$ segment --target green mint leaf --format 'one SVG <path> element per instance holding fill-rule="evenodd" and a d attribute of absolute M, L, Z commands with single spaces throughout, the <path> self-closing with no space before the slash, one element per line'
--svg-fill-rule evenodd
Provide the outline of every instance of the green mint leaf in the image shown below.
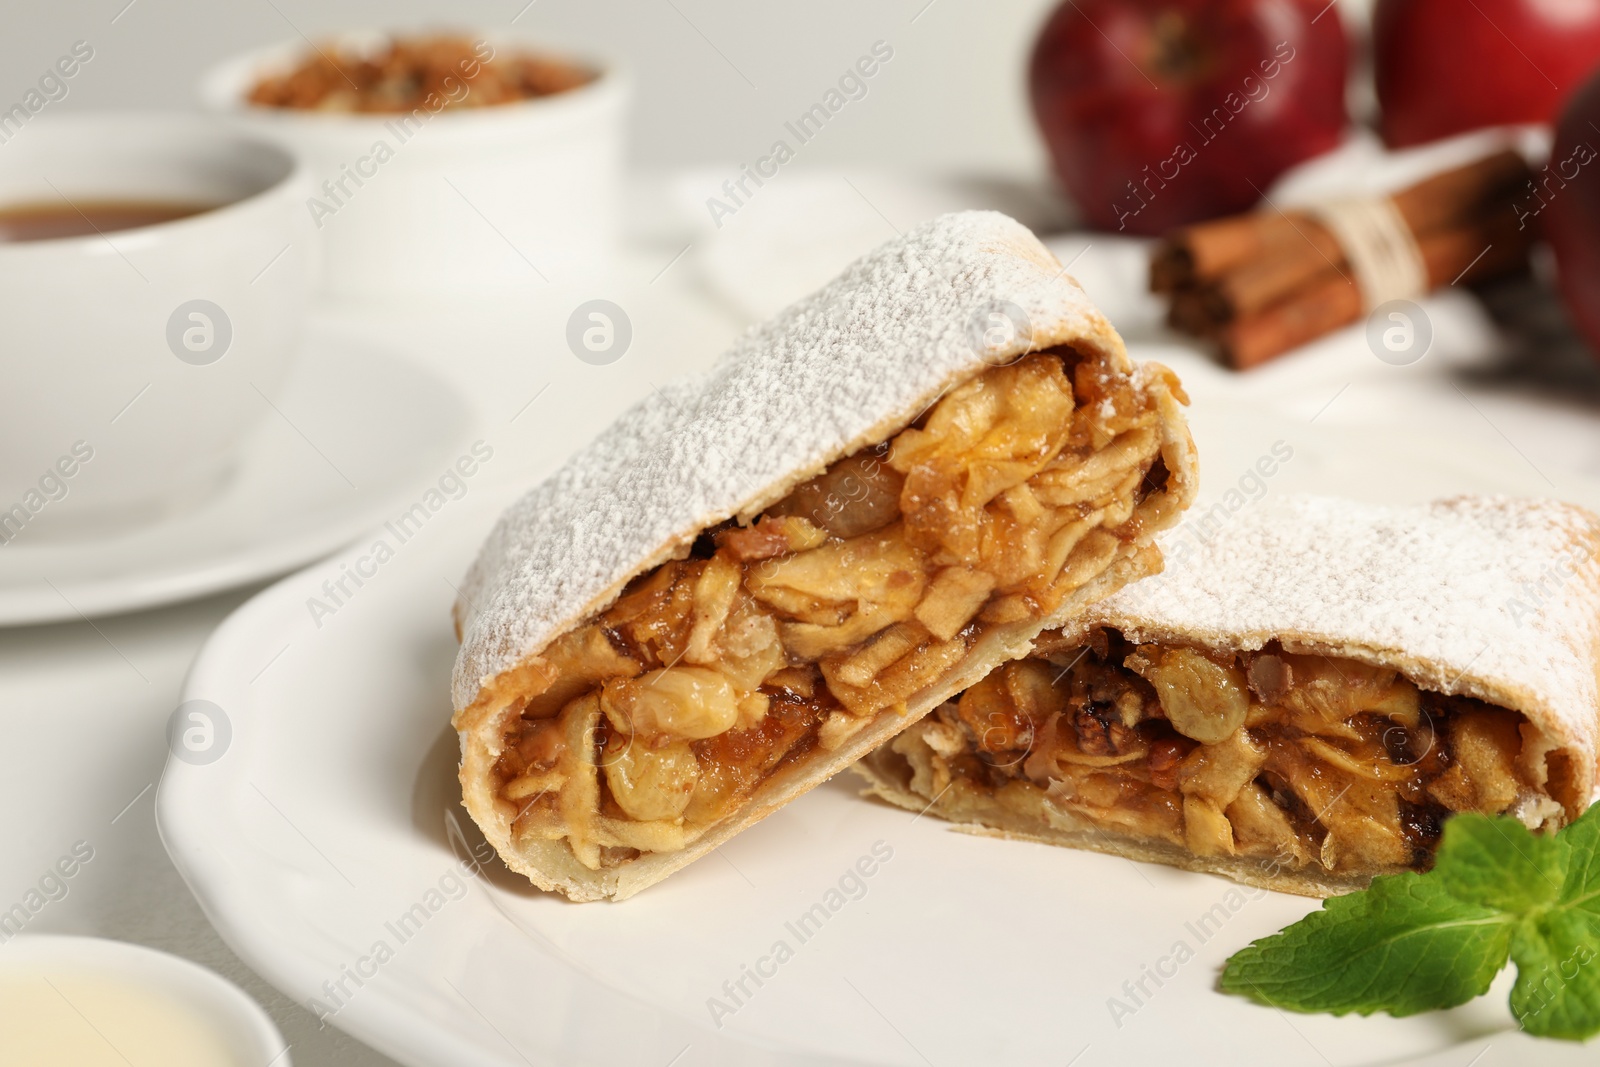
<path fill-rule="evenodd" d="M 1436 856 L 1433 876 L 1450 895 L 1464 902 L 1519 914 L 1557 901 L 1562 895 L 1567 872 L 1569 849 L 1555 836 L 1537 836 L 1512 817 L 1450 818 Z"/>
<path fill-rule="evenodd" d="M 1521 1027 L 1532 1035 L 1581 1040 L 1600 1032 L 1600 917 L 1594 911 L 1558 907 L 1521 923 L 1512 940 L 1511 952 L 1519 973 L 1511 994 L 1511 1008 Z"/>
<path fill-rule="evenodd" d="M 1513 818 L 1463 814 L 1448 820 L 1432 872 L 1376 878 L 1365 891 L 1331 899 L 1318 911 L 1277 934 L 1257 941 L 1228 960 L 1219 981 L 1222 990 L 1290 1010 L 1339 1014 L 1385 1012 L 1399 1016 L 1456 1006 L 1484 992 L 1508 958 L 1517 964 L 1518 976 L 1511 995 L 1511 1010 L 1529 1034 L 1577 1040 L 1600 1034 L 1600 809 L 1597 805 L 1554 837 L 1534 835 Z"/>
<path fill-rule="evenodd" d="M 1562 905 L 1600 914 L 1600 804 L 1590 808 L 1578 819 L 1559 832 L 1556 839 L 1568 853 L 1566 882 L 1560 897 Z"/>
<path fill-rule="evenodd" d="M 1528 916 L 1513 939 L 1512 956 L 1518 967 L 1518 978 L 1511 995 L 1511 1009 L 1523 1028 L 1534 1035 L 1582 1040 L 1600 1033 L 1600 919 L 1600 806 L 1595 806 L 1558 834 L 1554 840 L 1565 853 L 1566 877 L 1557 905 Z"/>
<path fill-rule="evenodd" d="M 1277 934 L 1254 942 L 1227 960 L 1220 981 L 1221 990 L 1294 1011 L 1371 1014 L 1380 1010 L 1399 1016 L 1461 1004 L 1485 992 L 1508 958 L 1515 923 L 1500 909 L 1459 900 L 1447 892 L 1436 877 L 1407 873 L 1376 878 L 1367 890 L 1326 900 L 1322 908 Z"/>

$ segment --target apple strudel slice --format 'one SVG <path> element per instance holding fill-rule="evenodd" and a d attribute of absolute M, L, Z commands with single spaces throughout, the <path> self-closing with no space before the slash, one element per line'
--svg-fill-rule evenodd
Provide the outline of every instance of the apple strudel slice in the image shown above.
<path fill-rule="evenodd" d="M 1239 514 L 1197 552 L 1168 552 L 1169 569 L 1097 604 L 1064 629 L 1042 635 L 1030 657 L 1005 666 L 866 758 L 859 767 L 877 796 L 975 828 L 1212 872 L 1266 888 L 1323 896 L 1363 886 L 1373 875 L 1429 867 L 1443 821 L 1459 811 L 1514 815 L 1530 827 L 1553 831 L 1583 812 L 1595 790 L 1600 642 L 1600 520 L 1578 507 L 1544 501 L 1467 497 L 1410 508 L 1387 508 L 1314 498 L 1292 498 Z"/>
<path fill-rule="evenodd" d="M 1175 378 L 1160 366 L 1134 367 L 1115 333 L 1049 253 L 1019 224 L 990 212 L 940 218 L 859 261 L 834 283 L 747 336 L 704 377 L 654 393 L 505 514 L 463 584 L 456 617 L 463 642 L 453 679 L 464 804 L 503 859 L 537 885 L 582 900 L 623 898 L 659 880 L 832 775 L 1007 659 L 1024 654 L 1041 629 L 1161 565 L 1153 540 L 1192 499 L 1196 467 Z"/>

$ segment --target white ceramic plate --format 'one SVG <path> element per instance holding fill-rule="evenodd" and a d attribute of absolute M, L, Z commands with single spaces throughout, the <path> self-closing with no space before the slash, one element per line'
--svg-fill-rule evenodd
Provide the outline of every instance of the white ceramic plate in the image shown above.
<path fill-rule="evenodd" d="M 0 625 L 30 624 L 141 609 L 192 598 L 288 571 L 335 549 L 404 508 L 465 449 L 475 416 L 466 401 L 433 373 L 400 356 L 325 330 L 312 331 L 284 392 L 246 443 L 234 472 L 215 495 L 185 511 L 130 530 L 47 541 L 21 536 L 0 551 Z"/>
<path fill-rule="evenodd" d="M 196 963 L 146 947 L 103 938 L 25 934 L 8 941 L 0 958 L 0 981 L 19 980 L 32 984 L 42 977 L 51 983 L 54 995 L 66 1000 L 65 1011 L 54 1009 L 72 1025 L 74 1015 L 95 1035 L 81 1034 L 84 1044 L 104 1042 L 124 1061 L 123 1049 L 152 1046 L 164 1027 L 193 1032 L 191 1039 L 227 1055 L 229 1064 L 292 1067 L 287 1047 L 264 1010 L 233 984 Z M 0 1016 L 8 1027 L 23 1024 L 0 1007 Z M 127 1045 L 130 1035 L 138 1046 Z"/>
<path fill-rule="evenodd" d="M 214 721 L 212 763 L 171 759 L 157 802 L 166 847 L 222 936 L 269 980 L 353 1034 L 407 1064 L 882 1064 L 1066 1063 L 1392 1064 L 1427 1057 L 1465 1065 L 1485 1044 L 1514 1048 L 1503 979 L 1489 996 L 1452 1011 L 1403 1019 L 1290 1016 L 1214 992 L 1216 968 L 1231 952 L 1309 912 L 1315 901 L 1243 890 L 1224 880 L 1099 855 L 952 833 L 939 822 L 859 799 L 848 774 L 824 786 L 657 887 L 622 905 L 577 905 L 532 891 L 490 859 L 475 878 L 463 875 L 482 839 L 458 812 L 447 682 L 456 647 L 447 616 L 454 588 L 498 508 L 477 502 L 407 543 L 333 618 L 316 627 L 307 604 L 341 562 L 332 559 L 268 589 L 223 624 L 196 661 L 185 697 Z M 1269 493 L 1315 490 L 1400 502 L 1466 490 L 1530 491 L 1521 461 L 1464 444 L 1329 430 L 1219 403 L 1195 412 L 1208 498 L 1214 501 L 1280 439 L 1295 452 L 1266 485 Z M 1595 507 L 1600 490 L 1566 482 L 1560 492 Z M 1545 1061 L 1568 1050 L 1540 1045 Z"/>

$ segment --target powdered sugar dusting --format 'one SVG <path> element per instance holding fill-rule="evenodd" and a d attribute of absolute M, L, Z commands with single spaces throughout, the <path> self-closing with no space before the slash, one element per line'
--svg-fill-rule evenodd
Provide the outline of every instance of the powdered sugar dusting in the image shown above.
<path fill-rule="evenodd" d="M 506 511 L 463 584 L 456 617 L 463 622 L 463 645 L 452 686 L 456 709 L 469 705 L 486 682 L 531 655 L 615 596 L 624 582 L 686 545 L 701 528 L 765 505 L 830 462 L 905 425 L 946 387 L 1030 347 L 1025 333 L 1004 349 L 983 352 L 972 329 L 989 309 L 1015 305 L 1028 316 L 1033 348 L 1068 342 L 1106 353 L 1129 370 L 1120 340 L 1050 253 L 1020 224 L 996 212 L 966 212 L 938 218 L 859 260 L 828 286 L 747 334 L 706 374 L 658 391 L 629 411 L 557 472 Z"/>
<path fill-rule="evenodd" d="M 1090 610 L 1088 618 L 1152 640 L 1182 635 L 1250 650 L 1288 634 L 1328 650 L 1372 651 L 1429 689 L 1475 695 L 1515 707 L 1536 721 L 1556 719 L 1558 733 L 1594 752 L 1600 704 L 1595 672 L 1600 649 L 1600 519 L 1581 508 L 1559 502 L 1495 497 L 1464 497 L 1399 509 L 1317 497 L 1292 497 L 1242 511 L 1199 549 L 1169 533 L 1163 546 L 1168 568 L 1159 576 L 1129 586 Z"/>

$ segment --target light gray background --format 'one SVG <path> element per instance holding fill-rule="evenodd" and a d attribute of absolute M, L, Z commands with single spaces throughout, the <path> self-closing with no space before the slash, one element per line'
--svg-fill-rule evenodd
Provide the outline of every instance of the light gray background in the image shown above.
<path fill-rule="evenodd" d="M 1024 78 L 1032 37 L 1057 0 L 467 0 L 461 2 L 401 0 L 147 0 L 10 0 L 0 45 L 0 109 L 19 99 L 53 60 L 80 38 L 94 45 L 96 56 L 71 83 L 69 96 L 51 108 L 191 108 L 197 76 L 218 59 L 261 45 L 360 27 L 451 26 L 471 30 L 522 29 L 615 54 L 631 64 L 640 85 L 632 126 L 635 164 L 651 168 L 756 158 L 779 135 L 782 122 L 810 106 L 852 62 L 880 38 L 895 48 L 894 58 L 871 83 L 868 98 L 847 108 L 806 151 L 806 165 L 842 164 L 984 173 L 1039 174 L 1045 165 L 1027 111 Z M 1353 23 L 1371 0 L 1338 0 Z"/>
<path fill-rule="evenodd" d="M 871 83 L 868 98 L 848 108 L 807 153 L 809 164 L 873 162 L 884 166 L 1014 172 L 1042 166 L 1025 107 L 1023 73 L 1032 35 L 1056 0 L 808 0 L 802 4 L 747 0 L 475 0 L 460 3 L 364 0 L 137 0 L 31 1 L 24 11 L 11 10 L 0 46 L 0 107 L 9 106 L 76 39 L 91 42 L 96 56 L 74 80 L 60 109 L 191 107 L 196 77 L 216 60 L 256 46 L 360 26 L 452 26 L 475 30 L 524 29 L 614 53 L 631 64 L 640 86 L 633 123 L 635 161 L 648 167 L 755 158 L 779 135 L 782 121 L 811 105 L 852 62 L 880 38 L 894 47 L 895 57 Z"/>

